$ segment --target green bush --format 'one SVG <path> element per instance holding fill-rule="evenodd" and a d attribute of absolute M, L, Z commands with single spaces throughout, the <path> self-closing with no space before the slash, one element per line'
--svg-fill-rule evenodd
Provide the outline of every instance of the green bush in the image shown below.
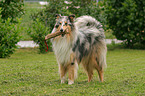
<path fill-rule="evenodd" d="M 125 43 L 128 47 L 133 48 L 133 46 L 137 43 L 141 44 L 145 44 L 145 15 L 144 17 L 145 9 L 145 0 L 113 0 L 105 0 L 104 5 L 106 15 L 107 19 L 107 23 L 110 29 L 111 28 L 113 30 L 113 34 L 115 35 L 117 39 L 121 40 L 125 40 L 126 41 Z"/>
<path fill-rule="evenodd" d="M 44 23 L 44 24 L 50 28 L 50 30 L 52 30 L 54 26 L 55 22 L 55 15 L 58 14 L 65 15 L 69 15 L 65 13 L 67 13 L 66 7 L 65 9 L 66 4 L 63 2 L 66 0 L 48 0 L 49 4 L 47 5 L 45 9 L 39 12 L 32 14 L 31 18 L 35 21 L 38 17 L 40 21 Z"/>
<path fill-rule="evenodd" d="M 105 28 L 106 20 L 105 21 L 105 17 L 106 19 L 104 11 L 103 10 L 103 2 L 101 1 L 97 3 L 96 1 L 90 0 L 79 0 L 75 1 L 73 0 L 69 0 L 73 3 L 67 5 L 70 6 L 68 9 L 70 12 L 74 14 L 78 17 L 82 16 L 83 15 L 89 15 L 95 18 L 96 18 L 96 20 L 100 21 L 102 24 L 105 30 Z M 76 8 L 77 7 L 79 8 Z"/>
<path fill-rule="evenodd" d="M 2 9 L 1 16 L 2 14 L 2 19 L 6 20 L 6 19 L 10 18 L 11 20 L 11 22 L 17 22 L 16 16 L 17 17 L 19 17 L 24 14 L 24 10 L 23 7 L 24 3 L 23 5 L 23 0 L 4 0 L 0 1 L 0 6 Z"/>
<path fill-rule="evenodd" d="M 47 5 L 45 9 L 37 13 L 33 14 L 31 15 L 33 16 L 31 16 L 33 20 L 37 20 L 35 19 L 38 18 L 47 26 L 49 26 L 50 30 L 52 30 L 54 26 L 55 22 L 55 15 L 57 14 L 61 14 L 63 16 L 67 16 L 71 14 L 75 14 L 77 18 L 78 17 L 84 15 L 88 15 L 92 16 L 102 23 L 105 24 L 105 15 L 102 14 L 104 14 L 102 10 L 99 9 L 101 9 L 103 5 L 102 6 L 101 2 L 97 5 L 95 0 L 95 2 L 92 0 L 79 0 L 73 1 L 75 0 L 70 0 L 68 1 L 72 3 L 66 4 L 65 1 L 67 0 L 48 0 L 49 4 Z"/>
<path fill-rule="evenodd" d="M 17 43 L 17 41 L 18 43 L 20 39 L 20 35 L 19 34 L 21 30 L 20 29 L 20 22 L 16 23 L 18 24 L 12 24 L 10 21 L 12 20 L 8 18 L 9 19 L 5 20 L 5 23 L 1 23 L 4 22 L 1 18 L 1 15 L 0 17 L 0 58 L 2 58 L 9 57 L 11 53 L 12 55 L 17 47 L 16 45 Z M 18 19 L 17 21 L 19 21 Z"/>
<path fill-rule="evenodd" d="M 45 49 L 47 49 L 44 41 L 45 40 L 45 36 L 47 35 L 49 31 L 47 27 L 45 27 L 45 25 L 41 23 L 39 19 L 35 19 L 37 20 L 33 22 L 33 25 L 32 23 L 28 31 L 28 35 L 30 35 L 30 36 L 35 43 L 39 45 L 39 49 L 40 53 L 46 53 Z M 51 45 L 49 40 L 47 40 L 47 44 L 49 45 L 48 48 L 49 46 L 49 50 L 51 50 Z"/>

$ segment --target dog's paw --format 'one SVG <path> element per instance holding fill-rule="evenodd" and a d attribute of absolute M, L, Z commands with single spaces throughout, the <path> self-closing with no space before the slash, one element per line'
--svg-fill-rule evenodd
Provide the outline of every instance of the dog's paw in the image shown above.
<path fill-rule="evenodd" d="M 63 80 L 61 80 L 61 84 L 65 83 L 65 81 Z"/>
<path fill-rule="evenodd" d="M 62 78 L 61 79 L 61 83 L 65 83 L 65 77 L 64 77 Z"/>
<path fill-rule="evenodd" d="M 68 85 L 74 84 L 74 81 L 68 79 Z"/>

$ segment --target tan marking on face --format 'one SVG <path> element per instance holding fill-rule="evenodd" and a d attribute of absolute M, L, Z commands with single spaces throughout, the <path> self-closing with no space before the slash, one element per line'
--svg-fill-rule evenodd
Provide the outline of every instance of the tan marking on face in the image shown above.
<path fill-rule="evenodd" d="M 65 21 L 65 25 L 67 22 L 68 21 Z"/>

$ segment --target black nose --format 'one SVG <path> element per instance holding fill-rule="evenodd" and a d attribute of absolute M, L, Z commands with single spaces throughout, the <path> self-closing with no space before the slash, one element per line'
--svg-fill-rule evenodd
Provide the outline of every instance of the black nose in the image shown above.
<path fill-rule="evenodd" d="M 63 29 L 60 29 L 61 32 L 63 32 Z"/>

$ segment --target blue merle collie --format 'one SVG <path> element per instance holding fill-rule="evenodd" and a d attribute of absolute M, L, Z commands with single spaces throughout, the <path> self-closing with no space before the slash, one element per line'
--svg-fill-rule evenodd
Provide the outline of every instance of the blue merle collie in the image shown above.
<path fill-rule="evenodd" d="M 59 71 L 61 80 L 61 83 L 65 83 L 66 72 L 67 73 L 68 71 L 68 84 L 72 84 L 74 83 L 74 79 L 78 76 L 77 75 L 78 64 L 81 64 L 84 68 L 87 74 L 88 78 L 88 82 L 90 82 L 92 80 L 93 74 L 93 70 L 96 69 L 98 73 L 101 82 L 102 81 L 103 83 L 103 69 L 105 68 L 106 64 L 106 57 L 107 49 L 106 44 L 104 38 L 105 38 L 104 33 L 104 31 L 101 24 L 94 18 L 90 16 L 82 16 L 76 19 L 75 20 L 75 15 L 66 16 L 56 15 L 56 23 L 52 32 L 53 33 L 57 31 L 64 32 L 67 30 L 68 32 L 69 33 L 64 35 L 64 34 L 59 36 L 52 39 L 53 50 L 54 50 L 59 67 Z"/>

